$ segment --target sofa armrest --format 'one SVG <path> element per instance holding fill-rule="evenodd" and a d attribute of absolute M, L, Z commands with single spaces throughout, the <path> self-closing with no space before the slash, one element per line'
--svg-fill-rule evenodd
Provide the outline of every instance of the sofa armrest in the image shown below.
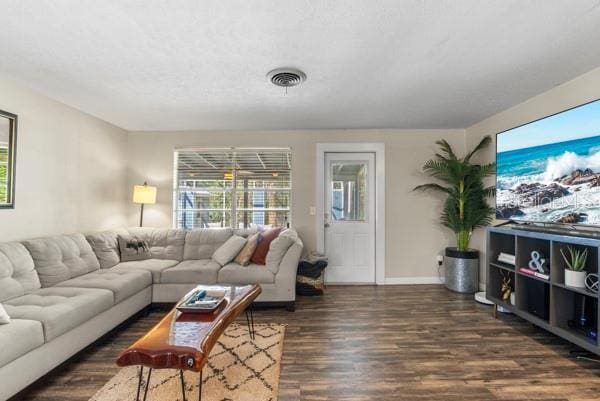
<path fill-rule="evenodd" d="M 303 249 L 303 242 L 298 238 L 289 248 L 281 261 L 278 272 L 275 277 L 275 284 L 277 289 L 278 297 L 282 301 L 294 301 L 296 298 L 296 293 L 295 289 L 296 285 L 296 277 L 298 265 Z"/>

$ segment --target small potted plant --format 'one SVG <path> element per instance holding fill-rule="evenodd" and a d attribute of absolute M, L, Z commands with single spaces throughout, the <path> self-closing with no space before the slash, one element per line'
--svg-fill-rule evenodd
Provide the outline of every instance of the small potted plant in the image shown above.
<path fill-rule="evenodd" d="M 580 249 L 569 246 L 567 246 L 568 256 L 564 251 L 564 247 L 559 250 L 567 266 L 565 269 L 565 285 L 573 287 L 585 288 L 585 283 L 586 273 L 585 269 L 588 255 L 588 248 Z"/>

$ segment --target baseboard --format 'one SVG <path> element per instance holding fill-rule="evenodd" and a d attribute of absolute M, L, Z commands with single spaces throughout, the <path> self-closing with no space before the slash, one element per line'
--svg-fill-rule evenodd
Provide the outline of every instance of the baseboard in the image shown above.
<path fill-rule="evenodd" d="M 405 277 L 385 278 L 385 285 L 398 285 L 419 284 L 444 284 L 444 279 L 437 276 L 424 276 L 422 277 Z"/>

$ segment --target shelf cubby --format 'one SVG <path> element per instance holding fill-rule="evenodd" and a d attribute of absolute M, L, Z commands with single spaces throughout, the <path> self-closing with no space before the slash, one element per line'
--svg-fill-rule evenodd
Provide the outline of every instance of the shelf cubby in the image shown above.
<path fill-rule="evenodd" d="M 516 315 L 557 335 L 587 350 L 600 355 L 600 344 L 590 331 L 597 333 L 600 316 L 598 309 L 599 291 L 590 291 L 585 288 L 577 288 L 566 286 L 564 282 L 564 272 L 566 264 L 559 250 L 568 246 L 589 249 L 586 269 L 587 273 L 599 273 L 600 233 L 596 235 L 586 233 L 555 231 L 544 231 L 543 227 L 538 228 L 510 226 L 490 227 L 487 233 L 486 292 L 489 300 L 508 309 Z M 547 280 L 521 272 L 519 268 L 528 267 L 532 251 L 538 251 L 546 258 L 550 276 Z M 514 293 L 514 305 L 505 303 L 502 299 L 502 281 L 508 275 L 511 280 L 511 288 Z M 500 251 L 515 255 L 515 266 L 497 261 Z M 577 324 L 584 302 L 586 306 L 585 315 L 586 328 Z"/>
<path fill-rule="evenodd" d="M 514 266 L 504 263 L 498 261 L 498 257 L 501 252 L 510 254 L 515 256 L 516 242 L 516 235 L 497 233 L 490 233 L 490 244 L 492 244 L 490 251 L 489 257 L 491 262 L 500 266 L 510 267 L 514 267 Z"/>
<path fill-rule="evenodd" d="M 529 262 L 531 258 L 531 253 L 535 251 L 539 252 L 547 261 L 547 266 L 551 269 L 552 261 L 551 252 L 551 242 L 543 239 L 526 237 L 517 237 L 517 246 L 516 265 L 517 269 L 523 267 L 528 268 Z"/>
<path fill-rule="evenodd" d="M 515 291 L 515 275 L 514 271 L 507 269 L 499 267 L 491 266 L 490 269 L 491 280 L 490 295 L 500 302 L 502 306 L 510 305 L 510 301 L 506 303 L 503 299 L 502 288 L 505 276 L 509 279 L 509 284 L 511 289 L 511 293 Z"/>
<path fill-rule="evenodd" d="M 567 266 L 565 261 L 560 251 L 562 248 L 568 256 L 566 249 L 569 246 L 578 249 L 588 249 L 588 256 L 585 270 L 589 273 L 598 273 L 598 247 L 568 243 L 568 242 L 552 241 L 552 259 L 556 268 L 551 271 L 552 275 L 552 281 L 555 283 L 564 284 L 564 271 Z"/>
<path fill-rule="evenodd" d="M 517 280 L 516 305 L 518 309 L 536 317 L 544 321 L 549 322 L 550 298 L 550 284 L 544 280 L 519 274 Z"/>
<path fill-rule="evenodd" d="M 594 345 L 598 345 L 597 340 L 586 335 L 584 331 L 592 329 L 597 331 L 598 327 L 598 301 L 597 297 L 590 296 L 558 286 L 554 286 L 552 290 L 553 294 L 554 304 L 552 320 L 554 325 L 572 335 L 588 342 Z"/>

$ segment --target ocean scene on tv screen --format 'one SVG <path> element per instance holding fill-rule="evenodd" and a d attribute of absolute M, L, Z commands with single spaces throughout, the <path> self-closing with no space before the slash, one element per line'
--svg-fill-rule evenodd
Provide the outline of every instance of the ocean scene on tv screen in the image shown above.
<path fill-rule="evenodd" d="M 600 100 L 552 116 L 502 133 L 497 136 L 497 187 L 496 218 L 539 222 L 600 225 Z"/>

